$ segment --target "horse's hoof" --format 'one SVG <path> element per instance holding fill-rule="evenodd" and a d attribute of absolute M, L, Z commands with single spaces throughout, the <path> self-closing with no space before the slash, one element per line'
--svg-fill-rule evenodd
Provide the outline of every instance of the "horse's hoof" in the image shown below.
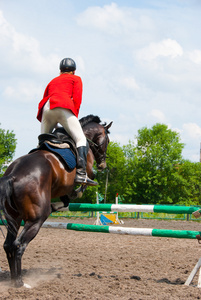
<path fill-rule="evenodd" d="M 14 283 L 14 286 L 17 288 L 19 288 L 25 285 L 24 284 L 22 281 L 18 281 Z"/>
<path fill-rule="evenodd" d="M 77 197 L 80 198 L 82 197 L 83 193 L 84 192 L 78 192 Z"/>
<path fill-rule="evenodd" d="M 24 284 L 23 286 L 26 288 L 31 288 L 31 286 L 25 283 Z"/>
<path fill-rule="evenodd" d="M 198 241 L 199 244 L 201 244 L 201 235 L 196 235 L 196 237 Z"/>

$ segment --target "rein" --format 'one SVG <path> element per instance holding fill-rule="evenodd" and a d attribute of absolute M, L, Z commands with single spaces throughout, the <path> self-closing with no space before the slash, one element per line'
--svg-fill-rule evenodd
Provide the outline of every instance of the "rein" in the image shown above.
<path fill-rule="evenodd" d="M 87 137 L 87 141 L 90 143 L 91 143 L 97 147 L 99 146 L 95 143 L 95 142 L 88 138 Z"/>

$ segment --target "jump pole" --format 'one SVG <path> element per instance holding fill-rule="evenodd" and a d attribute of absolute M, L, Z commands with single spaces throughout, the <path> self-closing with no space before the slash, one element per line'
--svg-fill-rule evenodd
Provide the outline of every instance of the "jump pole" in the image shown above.
<path fill-rule="evenodd" d="M 78 231 L 93 232 L 102 233 L 106 233 L 119 234 L 126 235 L 145 236 L 162 237 L 175 238 L 192 239 L 196 239 L 196 235 L 201 235 L 201 231 L 176 230 L 161 229 L 143 228 L 135 228 L 114 226 L 96 225 L 92 225 L 76 223 L 53 222 L 49 222 L 47 221 L 43 223 L 42 227 L 45 228 L 54 228 L 71 230 Z M 3 223 L 1 219 L 0 221 L 0 225 L 4 225 L 7 224 L 6 220 L 3 221 Z M 24 222 L 22 222 L 20 226 L 24 226 Z"/>
<path fill-rule="evenodd" d="M 104 233 L 122 234 L 125 235 L 146 236 L 165 237 L 174 238 L 195 239 L 196 239 L 196 235 L 200 235 L 201 231 L 197 231 L 177 230 L 157 229 L 145 228 L 136 228 L 122 227 L 99 225 L 88 225 L 84 224 L 74 223 L 45 222 L 42 226 L 44 228 L 59 228 L 77 231 L 95 232 Z"/>
<path fill-rule="evenodd" d="M 70 211 L 95 211 L 100 212 L 98 211 L 117 212 L 153 212 L 158 213 L 179 214 L 191 214 L 201 209 L 201 207 L 199 206 L 182 206 L 160 205 L 144 205 L 122 204 L 100 204 L 78 203 L 70 203 L 68 209 Z"/>

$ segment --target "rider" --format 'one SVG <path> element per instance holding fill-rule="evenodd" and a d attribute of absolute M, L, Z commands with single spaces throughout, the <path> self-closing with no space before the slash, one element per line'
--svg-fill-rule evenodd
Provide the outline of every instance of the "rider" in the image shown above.
<path fill-rule="evenodd" d="M 82 81 L 79 76 L 75 75 L 76 65 L 75 61 L 70 58 L 64 58 L 60 63 L 60 75 L 52 80 L 47 86 L 45 90 L 43 98 L 40 102 L 38 107 L 38 111 L 37 118 L 41 123 L 41 133 L 51 133 L 58 123 L 60 123 L 75 142 L 78 154 L 77 173 L 76 171 L 75 183 L 90 185 L 93 186 L 98 184 L 94 181 L 88 178 L 86 171 L 87 155 L 88 150 L 87 147 L 87 142 L 78 118 L 79 111 L 82 100 Z"/>

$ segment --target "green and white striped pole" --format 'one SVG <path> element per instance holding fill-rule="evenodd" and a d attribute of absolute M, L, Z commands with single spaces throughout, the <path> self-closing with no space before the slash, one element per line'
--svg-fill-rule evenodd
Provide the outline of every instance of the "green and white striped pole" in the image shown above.
<path fill-rule="evenodd" d="M 44 222 L 42 226 L 44 228 L 51 228 L 64 229 L 78 231 L 94 232 L 101 233 L 106 233 L 121 234 L 125 235 L 146 236 L 165 237 L 174 238 L 195 239 L 197 235 L 201 235 L 201 231 L 176 230 L 162 229 L 140 228 L 119 227 L 115 226 L 93 225 L 74 223 L 52 222 Z M 0 219 L 0 225 L 4 225 L 2 221 Z M 24 222 L 22 222 L 21 226 L 24 226 Z M 8 222 L 4 221 L 5 225 Z"/>
<path fill-rule="evenodd" d="M 78 203 L 70 203 L 69 206 L 69 211 L 97 211 L 118 212 L 153 212 L 158 213 L 179 214 L 191 214 L 196 211 L 201 209 L 201 207 L 199 206 L 187 206 L 155 205 L 144 205 L 122 204 L 98 204 Z"/>
<path fill-rule="evenodd" d="M 45 222 L 42 227 L 49 228 L 61 228 L 71 230 L 80 231 L 93 232 L 106 233 L 121 234 L 125 235 L 146 236 L 165 237 L 174 238 L 195 239 L 196 239 L 196 235 L 200 235 L 201 231 L 197 231 L 177 230 L 159 229 L 143 228 L 135 228 L 111 226 L 91 225 L 82 224 L 74 223 L 67 223 L 49 222 Z"/>

